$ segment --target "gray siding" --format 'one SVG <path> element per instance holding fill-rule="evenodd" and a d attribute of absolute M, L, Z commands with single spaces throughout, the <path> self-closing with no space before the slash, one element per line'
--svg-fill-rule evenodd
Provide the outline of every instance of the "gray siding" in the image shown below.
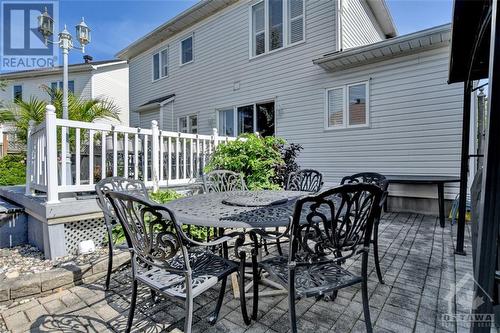
<path fill-rule="evenodd" d="M 341 18 L 342 26 L 342 48 L 346 49 L 369 44 L 385 39 L 383 34 L 370 9 L 365 0 L 340 0 L 342 4 Z"/>

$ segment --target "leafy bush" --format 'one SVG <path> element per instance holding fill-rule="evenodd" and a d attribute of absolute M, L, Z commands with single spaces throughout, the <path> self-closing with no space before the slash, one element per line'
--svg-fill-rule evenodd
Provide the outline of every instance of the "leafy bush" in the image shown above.
<path fill-rule="evenodd" d="M 152 192 L 148 195 L 150 195 L 150 199 L 159 203 L 166 203 L 179 198 L 183 197 L 182 195 L 172 190 L 166 189 L 168 190 L 164 190 L 156 192 Z"/>
<path fill-rule="evenodd" d="M 274 178 L 273 177 L 273 182 L 277 184 L 283 189 L 288 179 L 289 173 L 295 172 L 299 170 L 299 166 L 296 161 L 297 156 L 303 148 L 300 144 L 293 144 L 284 144 L 280 145 L 279 149 L 284 163 L 276 168 L 276 174 Z"/>
<path fill-rule="evenodd" d="M 271 137 L 261 137 L 253 134 L 241 136 L 248 140 L 238 140 L 220 144 L 213 154 L 209 163 L 205 169 L 206 173 L 218 169 L 229 170 L 243 174 L 247 185 L 250 190 L 269 189 L 279 189 L 283 188 L 290 172 L 298 171 L 299 167 L 296 161 L 296 157 L 303 148 L 297 144 L 287 144 L 285 140 L 281 138 Z"/>
<path fill-rule="evenodd" d="M 21 155 L 7 155 L 0 159 L 0 186 L 13 185 L 18 185 L 25 184 L 26 167 L 25 156 Z"/>
<path fill-rule="evenodd" d="M 237 172 L 243 174 L 247 185 L 250 190 L 269 189 L 280 189 L 279 184 L 273 183 L 277 168 L 281 168 L 284 164 L 280 151 L 280 146 L 285 145 L 285 140 L 274 137 L 262 137 L 252 134 L 248 134 L 241 136 L 247 140 L 237 140 L 219 144 L 212 156 L 209 163 L 206 167 L 205 172 L 221 169 Z"/>

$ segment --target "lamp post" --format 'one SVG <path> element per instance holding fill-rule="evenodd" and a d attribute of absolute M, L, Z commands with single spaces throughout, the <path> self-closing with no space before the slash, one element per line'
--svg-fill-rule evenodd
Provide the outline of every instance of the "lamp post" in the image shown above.
<path fill-rule="evenodd" d="M 46 7 L 45 10 L 38 18 L 38 31 L 41 33 L 45 40 L 45 44 L 56 44 L 62 49 L 63 59 L 63 119 L 68 119 L 68 58 L 69 50 L 74 49 L 81 50 L 83 54 L 85 51 L 85 46 L 90 43 L 91 39 L 90 34 L 90 28 L 85 24 L 83 16 L 80 23 L 76 27 L 76 36 L 81 46 L 82 47 L 76 47 L 73 43 L 72 36 L 65 27 L 58 35 L 58 41 L 56 42 L 49 39 L 54 33 L 54 20 L 48 13 Z"/>
<path fill-rule="evenodd" d="M 53 41 L 50 39 L 54 33 L 54 21 L 45 8 L 45 11 L 38 18 L 38 30 L 43 36 L 45 41 L 45 45 L 52 44 L 58 45 L 62 49 L 63 59 L 63 99 L 62 103 L 63 113 L 62 115 L 63 119 L 69 119 L 68 108 L 68 54 L 71 49 L 76 49 L 85 52 L 85 46 L 90 43 L 91 39 L 90 34 L 90 28 L 85 24 L 83 16 L 80 23 L 76 27 L 76 36 L 81 46 L 79 47 L 73 45 L 72 36 L 68 31 L 65 25 L 63 30 L 58 35 L 58 41 Z M 66 128 L 62 128 L 62 133 L 66 138 L 66 150 L 67 154 L 66 159 L 66 177 L 65 181 L 67 185 L 72 183 L 71 166 L 68 132 Z"/>

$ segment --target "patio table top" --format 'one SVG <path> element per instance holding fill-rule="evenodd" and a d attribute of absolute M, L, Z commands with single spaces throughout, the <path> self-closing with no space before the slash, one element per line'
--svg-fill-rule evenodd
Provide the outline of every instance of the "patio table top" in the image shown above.
<path fill-rule="evenodd" d="M 169 202 L 165 206 L 174 212 L 178 223 L 185 224 L 211 227 L 232 228 L 265 228 L 287 226 L 292 213 L 295 201 L 300 197 L 308 194 L 308 192 L 292 191 L 277 191 L 263 190 L 261 191 L 239 191 L 215 192 L 197 195 L 183 198 Z"/>

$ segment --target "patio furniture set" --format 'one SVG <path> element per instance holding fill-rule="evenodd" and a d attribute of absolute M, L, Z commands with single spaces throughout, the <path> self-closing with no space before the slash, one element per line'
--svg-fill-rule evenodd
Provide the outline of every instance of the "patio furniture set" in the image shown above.
<path fill-rule="evenodd" d="M 214 325 L 222 305 L 228 277 L 236 276 L 243 320 L 247 325 L 258 318 L 259 285 L 267 276 L 271 276 L 271 286 L 280 287 L 288 293 L 291 332 L 297 332 L 295 301 L 306 296 L 335 301 L 338 290 L 357 284 L 361 284 L 364 317 L 367 331 L 372 332 L 369 308 L 367 283 L 369 250 L 372 243 L 376 270 L 380 283 L 384 283 L 379 265 L 377 237 L 380 215 L 387 196 L 388 182 L 384 176 L 374 173 L 363 173 L 345 177 L 339 186 L 323 190 L 322 174 L 314 170 L 303 170 L 291 174 L 283 191 L 248 191 L 242 175 L 230 171 L 218 170 L 203 176 L 204 193 L 161 204 L 149 200 L 145 185 L 137 180 L 114 177 L 104 179 L 96 185 L 99 204 L 103 211 L 110 240 L 113 229 L 118 223 L 122 226 L 131 255 L 132 293 L 127 328 L 127 333 L 131 330 L 135 311 L 138 283 L 150 288 L 153 300 L 159 295 L 176 298 L 185 303 L 185 332 L 191 332 L 194 298 L 221 282 L 221 287 L 214 311 L 207 320 Z M 343 267 L 347 259 L 354 256 L 361 256 L 361 274 L 356 274 Z M 191 235 L 190 231 L 193 226 L 207 229 L 207 239 L 202 240 Z M 109 264 L 106 285 L 109 289 L 113 247 L 109 241 Z M 245 278 L 249 271 L 252 279 L 252 294 L 246 295 Z M 246 300 L 249 295 L 253 298 L 251 314 L 247 311 Z M 271 246 L 276 246 L 276 255 L 268 253 Z M 268 254 L 262 259 L 262 253 Z"/>

